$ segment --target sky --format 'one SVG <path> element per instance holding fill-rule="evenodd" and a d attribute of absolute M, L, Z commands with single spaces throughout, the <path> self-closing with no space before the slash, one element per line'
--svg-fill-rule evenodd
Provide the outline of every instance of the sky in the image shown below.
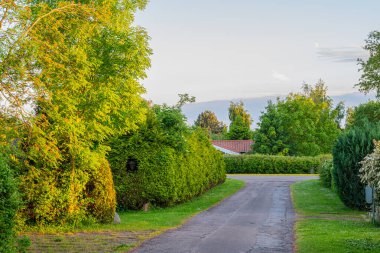
<path fill-rule="evenodd" d="M 360 75 L 357 58 L 367 58 L 367 53 L 363 48 L 366 39 L 371 31 L 380 29 L 380 0 L 233 0 L 151 0 L 145 10 L 136 13 L 135 24 L 144 27 L 151 38 L 150 45 L 153 50 L 151 61 L 152 66 L 147 73 L 148 77 L 141 82 L 148 92 L 143 96 L 159 104 L 164 103 L 173 104 L 177 101 L 179 93 L 188 93 L 196 98 L 197 102 L 228 99 L 259 97 L 271 95 L 282 95 L 299 91 L 303 82 L 314 84 L 321 78 L 328 85 L 330 95 L 337 95 L 357 91 L 354 85 L 358 82 Z"/>

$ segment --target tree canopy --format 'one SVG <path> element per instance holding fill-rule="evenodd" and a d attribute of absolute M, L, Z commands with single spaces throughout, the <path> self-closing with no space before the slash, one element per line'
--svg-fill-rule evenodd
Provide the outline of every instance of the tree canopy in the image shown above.
<path fill-rule="evenodd" d="M 369 56 L 368 60 L 359 59 L 359 63 L 361 67 L 362 74 L 358 84 L 357 85 L 361 91 L 367 93 L 373 90 L 376 94 L 377 98 L 380 98 L 380 32 L 376 31 L 372 31 L 369 35 L 365 42 L 366 42 L 364 49 L 368 50 Z"/>
<path fill-rule="evenodd" d="M 363 126 L 367 123 L 376 123 L 380 122 L 380 102 L 378 101 L 370 101 L 368 102 L 360 105 L 354 108 L 350 108 L 350 110 L 348 110 L 346 122 L 346 128 L 350 128 L 354 126 L 362 127 Z"/>
<path fill-rule="evenodd" d="M 217 119 L 217 117 L 214 112 L 207 110 L 198 115 L 198 117 L 194 124 L 194 125 L 202 128 L 207 129 L 211 136 L 212 135 L 219 135 L 224 133 L 228 130 L 225 124 Z"/>
<path fill-rule="evenodd" d="M 242 140 L 251 139 L 252 137 L 252 132 L 250 128 L 250 127 L 252 123 L 251 115 L 246 111 L 244 107 L 244 103 L 241 101 L 237 103 L 231 102 L 229 108 L 228 108 L 230 123 L 229 130 L 227 135 L 229 139 L 234 140 Z"/>
<path fill-rule="evenodd" d="M 260 116 L 259 127 L 255 134 L 254 152 L 268 154 L 295 155 L 316 155 L 326 153 L 330 153 L 334 143 L 340 131 L 339 124 L 342 113 L 342 103 L 334 108 L 331 98 L 327 96 L 326 92 L 327 88 L 321 80 L 315 86 L 303 85 L 303 93 L 290 94 L 283 100 L 278 99 L 275 103 L 269 102 L 265 112 Z"/>
<path fill-rule="evenodd" d="M 107 189 L 99 189 L 103 184 L 96 181 L 100 172 L 107 181 L 110 171 L 105 156 L 109 149 L 106 143 L 108 138 L 136 129 L 139 122 L 144 120 L 146 111 L 142 105 L 144 101 L 141 96 L 145 89 L 138 83 L 145 75 L 145 71 L 150 65 L 148 41 L 149 37 L 143 28 L 133 26 L 134 12 L 145 7 L 147 0 L 117 0 L 75 2 L 69 1 L 24 1 L 2 1 L 0 11 L 2 15 L 0 23 L 0 88 L 3 110 L 7 115 L 21 120 L 24 124 L 23 131 L 19 135 L 25 155 L 20 184 L 25 186 L 24 201 L 28 208 L 27 218 L 41 223 L 59 220 L 79 220 L 100 207 L 93 208 L 97 194 Z M 109 188 L 103 197 L 112 196 L 114 190 Z M 112 219 L 112 213 L 105 220 Z"/>

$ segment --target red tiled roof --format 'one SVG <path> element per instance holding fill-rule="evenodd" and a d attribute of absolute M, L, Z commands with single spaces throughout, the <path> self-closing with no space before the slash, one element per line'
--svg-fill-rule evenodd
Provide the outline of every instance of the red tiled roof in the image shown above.
<path fill-rule="evenodd" d="M 250 152 L 252 149 L 253 140 L 212 140 L 212 144 L 231 151 L 239 153 L 243 153 Z"/>

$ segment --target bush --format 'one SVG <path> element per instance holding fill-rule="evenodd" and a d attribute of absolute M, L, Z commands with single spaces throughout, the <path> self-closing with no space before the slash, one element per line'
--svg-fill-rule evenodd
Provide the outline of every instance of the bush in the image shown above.
<path fill-rule="evenodd" d="M 361 167 L 359 171 L 360 173 L 361 182 L 366 185 L 368 185 L 374 187 L 377 191 L 376 190 L 377 203 L 380 199 L 380 141 L 376 142 L 375 143 L 375 148 L 373 152 L 365 157 L 364 159 L 361 163 Z"/>
<path fill-rule="evenodd" d="M 359 173 L 360 163 L 364 158 L 367 155 L 373 151 L 373 139 L 380 139 L 380 124 L 366 124 L 361 127 L 356 126 L 345 132 L 339 137 L 337 142 L 333 151 L 333 176 L 337 192 L 344 204 L 349 207 L 361 210 L 365 210 L 367 206 L 365 202 L 364 189 L 364 185 L 360 181 Z"/>
<path fill-rule="evenodd" d="M 226 169 L 227 173 L 247 173 L 270 174 L 278 174 L 285 173 L 283 174 L 300 173 L 318 173 L 323 161 L 327 159 L 331 159 L 330 156 L 326 155 L 314 157 L 305 157 L 283 156 L 266 155 L 258 154 L 254 154 L 252 155 L 226 155 L 224 159 L 226 164 Z"/>
<path fill-rule="evenodd" d="M 320 170 L 320 181 L 322 185 L 323 186 L 327 188 L 332 188 L 332 176 L 333 164 L 331 160 L 327 160 L 323 162 L 323 163 Z"/>
<path fill-rule="evenodd" d="M 223 156 L 211 146 L 207 133 L 200 129 L 191 130 L 186 128 L 176 126 L 169 122 L 182 122 L 183 117 L 179 110 L 167 108 L 155 108 L 149 112 L 146 124 L 140 127 L 139 131 L 113 140 L 111 144 L 112 150 L 109 155 L 117 196 L 118 209 L 140 209 L 144 203 L 150 203 L 161 206 L 168 206 L 191 199 L 225 180 L 225 174 Z"/>
<path fill-rule="evenodd" d="M 100 154 L 93 152 L 91 155 L 91 160 L 84 160 L 88 162 L 75 170 L 66 167 L 60 168 L 45 168 L 30 166 L 25 174 L 20 176 L 20 188 L 22 189 L 24 205 L 21 211 L 21 216 L 27 224 L 42 226 L 50 224 L 69 225 L 79 225 L 82 223 L 102 222 L 101 223 L 113 221 L 114 214 L 116 207 L 116 199 L 112 175 L 109 165 L 106 159 Z"/>
<path fill-rule="evenodd" d="M 110 166 L 107 160 L 104 157 L 101 162 L 98 170 L 94 171 L 86 187 L 86 191 L 88 196 L 91 200 L 88 209 L 90 214 L 91 214 L 95 217 L 97 221 L 104 223 L 108 223 L 112 222 L 115 214 L 116 204 L 116 192 L 115 192 L 112 174 Z"/>
<path fill-rule="evenodd" d="M 15 224 L 15 217 L 19 207 L 20 202 L 16 183 L 13 177 L 13 174 L 8 165 L 4 157 L 0 153 L 0 252 L 4 253 L 7 252 L 16 252 L 15 241 L 16 243 L 16 235 L 14 230 Z"/>

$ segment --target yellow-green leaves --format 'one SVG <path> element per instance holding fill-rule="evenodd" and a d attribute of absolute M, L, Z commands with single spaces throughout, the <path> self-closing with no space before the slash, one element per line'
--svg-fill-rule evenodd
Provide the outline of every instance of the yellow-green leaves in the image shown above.
<path fill-rule="evenodd" d="M 6 100 L 7 118 L 22 118 L 26 126 L 15 137 L 22 137 L 25 165 L 21 178 L 22 187 L 34 189 L 26 191 L 25 202 L 28 208 L 24 218 L 38 223 L 71 221 L 75 223 L 87 216 L 109 221 L 113 213 L 115 204 L 113 199 L 109 204 L 111 212 L 105 211 L 109 217 L 101 217 L 95 213 L 100 207 L 93 206 L 108 199 L 104 198 L 99 202 L 91 200 L 91 192 L 113 192 L 102 178 L 97 178 L 95 183 L 95 176 L 104 175 L 98 171 L 108 171 L 105 155 L 109 147 L 104 143 L 108 138 L 136 129 L 138 124 L 145 119 L 146 110 L 142 105 L 145 101 L 140 97 L 145 90 L 139 83 L 146 75 L 145 71 L 150 65 L 151 50 L 148 46 L 148 36 L 142 28 L 132 26 L 135 10 L 145 7 L 146 1 L 132 0 L 122 1 L 105 0 L 101 1 L 34 1 L 30 2 L 14 1 L 12 6 L 3 1 L 0 6 L 0 13 L 11 13 L 4 20 L 1 27 L 1 34 L 8 38 L 0 47 L 0 98 Z M 108 176 L 103 177 L 105 181 L 112 184 Z M 105 186 L 108 190 L 100 189 Z"/>

